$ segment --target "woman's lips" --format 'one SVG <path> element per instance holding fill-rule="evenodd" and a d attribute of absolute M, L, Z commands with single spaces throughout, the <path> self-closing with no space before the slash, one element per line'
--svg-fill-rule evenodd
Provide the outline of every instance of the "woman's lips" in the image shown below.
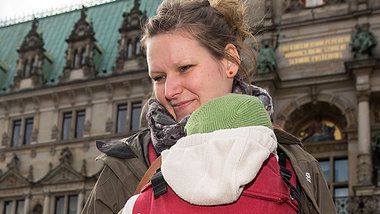
<path fill-rule="evenodd" d="M 181 110 L 182 111 L 188 107 L 193 101 L 194 100 L 190 100 L 188 101 L 187 101 L 176 103 L 172 105 L 177 115 L 180 114 Z"/>

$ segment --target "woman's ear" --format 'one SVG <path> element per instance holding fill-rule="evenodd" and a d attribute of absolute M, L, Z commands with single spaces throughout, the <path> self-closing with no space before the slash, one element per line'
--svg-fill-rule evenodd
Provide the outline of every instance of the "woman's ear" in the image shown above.
<path fill-rule="evenodd" d="M 234 78 L 238 71 L 239 70 L 240 58 L 239 54 L 235 45 L 234 45 L 230 43 L 228 44 L 227 44 L 225 48 L 225 53 L 226 51 L 227 55 L 234 58 L 234 60 L 232 59 L 226 58 L 227 65 L 226 66 L 226 73 L 228 78 Z"/>

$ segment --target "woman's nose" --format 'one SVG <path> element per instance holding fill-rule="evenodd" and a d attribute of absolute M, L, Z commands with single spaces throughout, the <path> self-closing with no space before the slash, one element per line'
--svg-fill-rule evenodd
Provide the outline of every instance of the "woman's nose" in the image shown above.
<path fill-rule="evenodd" d="M 167 99 L 172 99 L 176 97 L 177 95 L 181 93 L 182 88 L 179 80 L 172 76 L 170 77 L 168 76 L 165 82 L 165 95 Z"/>

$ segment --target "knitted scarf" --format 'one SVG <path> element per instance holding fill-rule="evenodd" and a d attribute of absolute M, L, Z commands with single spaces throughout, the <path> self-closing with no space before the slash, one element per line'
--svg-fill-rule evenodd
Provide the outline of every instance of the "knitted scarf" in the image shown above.
<path fill-rule="evenodd" d="M 181 138 L 185 136 L 184 128 L 190 115 L 188 115 L 179 122 L 175 121 L 174 117 L 166 110 L 166 108 L 155 99 L 151 99 L 149 102 L 149 108 L 146 116 L 151 133 L 151 139 L 154 147 L 157 153 L 161 154 L 162 151 L 168 149 L 172 146 Z M 234 77 L 232 93 L 241 94 L 246 94 L 258 97 L 263 103 L 266 110 L 272 119 L 273 109 L 272 99 L 270 96 L 265 90 L 259 87 L 245 83 L 239 76 Z"/>

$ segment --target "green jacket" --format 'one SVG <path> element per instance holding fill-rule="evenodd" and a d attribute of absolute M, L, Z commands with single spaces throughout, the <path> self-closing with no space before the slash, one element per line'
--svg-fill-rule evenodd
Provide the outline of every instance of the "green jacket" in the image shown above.
<path fill-rule="evenodd" d="M 140 180 L 143 176 L 149 165 L 148 154 L 148 146 L 150 142 L 150 134 L 149 130 L 144 130 L 126 140 L 127 143 L 135 155 L 134 157 L 117 158 L 104 154 L 101 155 L 96 159 L 104 161 L 105 165 L 83 209 L 82 214 L 107 214 L 118 213 L 124 206 L 128 198 L 132 196 Z M 317 160 L 304 150 L 299 140 L 295 137 L 281 130 L 275 129 L 275 133 L 280 147 L 287 155 L 289 158 L 301 187 L 301 208 L 303 214 L 332 214 L 336 213 L 335 207 L 322 171 Z M 124 141 L 119 141 L 125 145 Z"/>

